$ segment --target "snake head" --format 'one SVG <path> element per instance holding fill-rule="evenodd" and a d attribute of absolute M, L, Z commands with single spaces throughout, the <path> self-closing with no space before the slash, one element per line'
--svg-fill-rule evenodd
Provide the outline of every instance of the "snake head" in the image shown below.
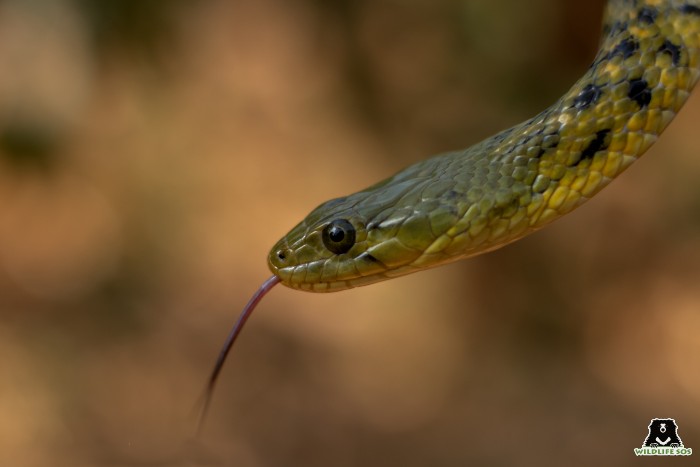
<path fill-rule="evenodd" d="M 321 204 L 274 246 L 268 257 L 269 268 L 286 285 L 293 288 L 319 292 L 342 290 L 396 277 L 497 248 L 524 235 L 528 227 L 526 187 L 521 183 L 511 183 L 502 188 L 497 182 L 506 178 L 487 163 L 469 162 L 464 175 L 455 176 L 456 165 L 465 164 L 465 151 L 445 154 L 440 160 L 430 159 L 420 162 L 365 190 Z"/>
<path fill-rule="evenodd" d="M 268 257 L 268 264 L 273 273 L 279 277 L 284 285 L 294 288 L 313 291 L 336 291 L 375 281 L 386 269 L 385 265 L 367 251 L 370 246 L 368 238 L 368 224 L 365 216 L 352 207 L 357 200 L 357 194 L 349 197 L 337 198 L 324 203 L 311 212 L 306 218 L 275 244 Z"/>
<path fill-rule="evenodd" d="M 405 171 L 357 193 L 325 202 L 316 208 L 273 247 L 268 257 L 268 264 L 273 273 L 280 278 L 282 283 L 293 288 L 318 292 L 326 292 L 342 290 L 369 284 L 415 271 L 417 268 L 411 265 L 424 251 L 429 244 L 431 236 L 425 233 L 431 228 L 426 222 L 429 212 L 434 210 L 436 203 L 420 195 L 424 187 L 430 180 L 429 174 L 420 174 L 420 163 Z"/>
<path fill-rule="evenodd" d="M 443 255 L 432 255 L 427 251 L 441 233 L 456 222 L 458 218 L 444 192 L 451 188 L 434 179 L 424 165 L 419 163 L 402 172 L 367 189 L 348 196 L 327 201 L 316 208 L 273 247 L 268 257 L 269 267 L 282 283 L 293 288 L 318 292 L 329 292 L 365 285 L 406 274 L 445 261 Z M 444 190 L 435 190 L 436 186 L 444 186 Z"/>

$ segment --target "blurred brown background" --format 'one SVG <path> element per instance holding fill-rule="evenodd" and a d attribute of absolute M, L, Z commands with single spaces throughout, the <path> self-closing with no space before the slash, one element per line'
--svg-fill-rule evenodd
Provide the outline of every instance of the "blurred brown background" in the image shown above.
<path fill-rule="evenodd" d="M 315 295 L 278 287 L 262 302 L 226 365 L 202 439 L 192 442 L 195 404 L 223 340 L 243 304 L 267 275 L 266 254 L 273 243 L 319 202 L 360 189 L 427 155 L 464 147 L 535 114 L 560 96 L 588 66 L 595 52 L 603 2 L 491 0 L 206 0 L 192 3 L 182 0 L 3 0 L 0 9 L 0 465 L 464 466 L 639 465 L 632 448 L 641 447 L 651 417 L 675 417 L 686 446 L 700 451 L 700 155 L 700 92 L 696 94 L 658 144 L 635 166 L 585 207 L 541 232 L 495 253 L 401 279 L 337 294 Z M 697 456 L 673 461 L 689 466 Z M 663 459 L 645 459 L 646 464 L 663 465 Z"/>

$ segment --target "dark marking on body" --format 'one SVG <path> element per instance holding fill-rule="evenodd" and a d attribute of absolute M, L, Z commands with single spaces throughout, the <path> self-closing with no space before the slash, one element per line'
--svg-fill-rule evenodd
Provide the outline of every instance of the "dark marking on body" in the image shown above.
<path fill-rule="evenodd" d="M 652 7 L 647 6 L 642 8 L 639 13 L 638 18 L 639 22 L 643 24 L 653 24 L 656 19 L 658 15 L 658 10 Z"/>
<path fill-rule="evenodd" d="M 610 143 L 607 139 L 611 129 L 605 129 L 597 132 L 595 137 L 589 144 L 581 153 L 580 159 L 575 163 L 578 163 L 583 160 L 591 158 L 599 151 L 607 149 Z"/>
<path fill-rule="evenodd" d="M 515 142 L 514 146 L 522 146 L 527 144 L 533 137 L 533 135 L 531 134 L 529 134 L 525 136 L 520 138 Z"/>
<path fill-rule="evenodd" d="M 501 142 L 507 139 L 513 131 L 515 129 L 513 128 L 514 127 L 504 130 L 493 137 L 494 141 Z"/>
<path fill-rule="evenodd" d="M 628 23 L 626 22 L 620 21 L 616 21 L 612 26 L 610 32 L 610 36 L 614 36 L 627 29 L 628 27 Z"/>
<path fill-rule="evenodd" d="M 634 79 L 629 81 L 630 85 L 628 93 L 628 97 L 633 100 L 642 108 L 648 106 L 651 100 L 652 95 L 647 82 L 643 79 Z"/>
<path fill-rule="evenodd" d="M 573 105 L 575 108 L 581 110 L 586 109 L 597 102 L 601 95 L 602 91 L 600 87 L 593 84 L 587 84 L 583 89 L 577 96 L 574 100 Z"/>
<path fill-rule="evenodd" d="M 620 21 L 616 21 L 612 24 L 607 24 L 604 26 L 603 33 L 606 36 L 614 36 L 618 34 L 623 30 L 627 29 L 627 23 Z"/>
<path fill-rule="evenodd" d="M 624 39 L 613 48 L 604 58 L 606 59 L 610 59 L 618 55 L 625 59 L 629 58 L 636 53 L 639 49 L 639 42 L 633 37 L 629 37 Z"/>
<path fill-rule="evenodd" d="M 686 4 L 687 5 L 682 5 L 679 9 L 680 12 L 684 14 L 692 14 L 700 16 L 700 7 L 692 5 Z"/>
<path fill-rule="evenodd" d="M 444 195 L 444 199 L 451 200 L 453 200 L 461 196 L 462 195 L 458 192 L 454 190 L 448 190 Z"/>
<path fill-rule="evenodd" d="M 670 55 L 672 59 L 673 64 L 677 67 L 680 63 L 681 53 L 681 47 L 677 45 L 666 39 L 663 43 L 658 50 L 659 53 L 666 53 Z"/>
<path fill-rule="evenodd" d="M 357 257 L 358 260 L 362 260 L 371 263 L 383 264 L 381 261 L 369 253 L 365 252 L 363 253 Z"/>

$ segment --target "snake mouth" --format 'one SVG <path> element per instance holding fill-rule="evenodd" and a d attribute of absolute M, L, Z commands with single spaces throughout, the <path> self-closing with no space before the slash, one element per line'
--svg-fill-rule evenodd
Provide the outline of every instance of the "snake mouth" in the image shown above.
<path fill-rule="evenodd" d="M 279 268 L 270 263 L 270 268 L 273 274 L 278 277 L 283 285 L 295 289 L 314 292 L 330 292 L 348 289 L 371 282 L 376 282 L 376 278 L 363 276 L 356 274 L 339 276 L 337 273 L 337 267 L 333 268 L 328 261 L 315 261 L 311 263 L 293 266 Z"/>
<path fill-rule="evenodd" d="M 339 281 L 335 280 L 327 281 L 322 281 L 307 279 L 308 274 L 305 265 L 277 268 L 270 264 L 270 268 L 274 275 L 278 277 L 283 285 L 294 289 L 313 292 L 330 292 L 350 288 L 346 281 Z"/>
<path fill-rule="evenodd" d="M 268 266 L 272 273 L 279 278 L 282 284 L 288 287 L 300 290 L 319 292 L 328 292 L 344 290 L 380 281 L 392 277 L 395 271 L 367 252 L 361 252 L 356 256 L 350 253 L 340 255 L 336 255 L 307 262 L 298 262 L 298 256 L 294 250 L 282 248 L 274 248 L 268 257 Z"/>
<path fill-rule="evenodd" d="M 361 276 L 349 279 L 328 281 L 324 282 L 298 282 L 294 280 L 294 272 L 293 268 L 277 270 L 274 273 L 280 280 L 282 284 L 293 289 L 317 293 L 337 292 L 375 283 L 379 281 L 391 279 L 391 276 Z"/>

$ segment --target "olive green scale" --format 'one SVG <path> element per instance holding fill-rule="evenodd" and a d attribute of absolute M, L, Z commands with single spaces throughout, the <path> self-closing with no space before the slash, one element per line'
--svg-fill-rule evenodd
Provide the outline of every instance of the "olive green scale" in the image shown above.
<path fill-rule="evenodd" d="M 426 159 L 367 189 L 320 205 L 274 246 L 267 260 L 271 269 L 286 286 L 317 292 L 341 290 L 388 279 L 496 249 L 539 229 L 583 204 L 622 172 L 654 143 L 687 99 L 700 74 L 700 0 L 611 0 L 607 5 L 602 46 L 589 70 L 559 101 L 535 117 L 468 148 Z"/>

